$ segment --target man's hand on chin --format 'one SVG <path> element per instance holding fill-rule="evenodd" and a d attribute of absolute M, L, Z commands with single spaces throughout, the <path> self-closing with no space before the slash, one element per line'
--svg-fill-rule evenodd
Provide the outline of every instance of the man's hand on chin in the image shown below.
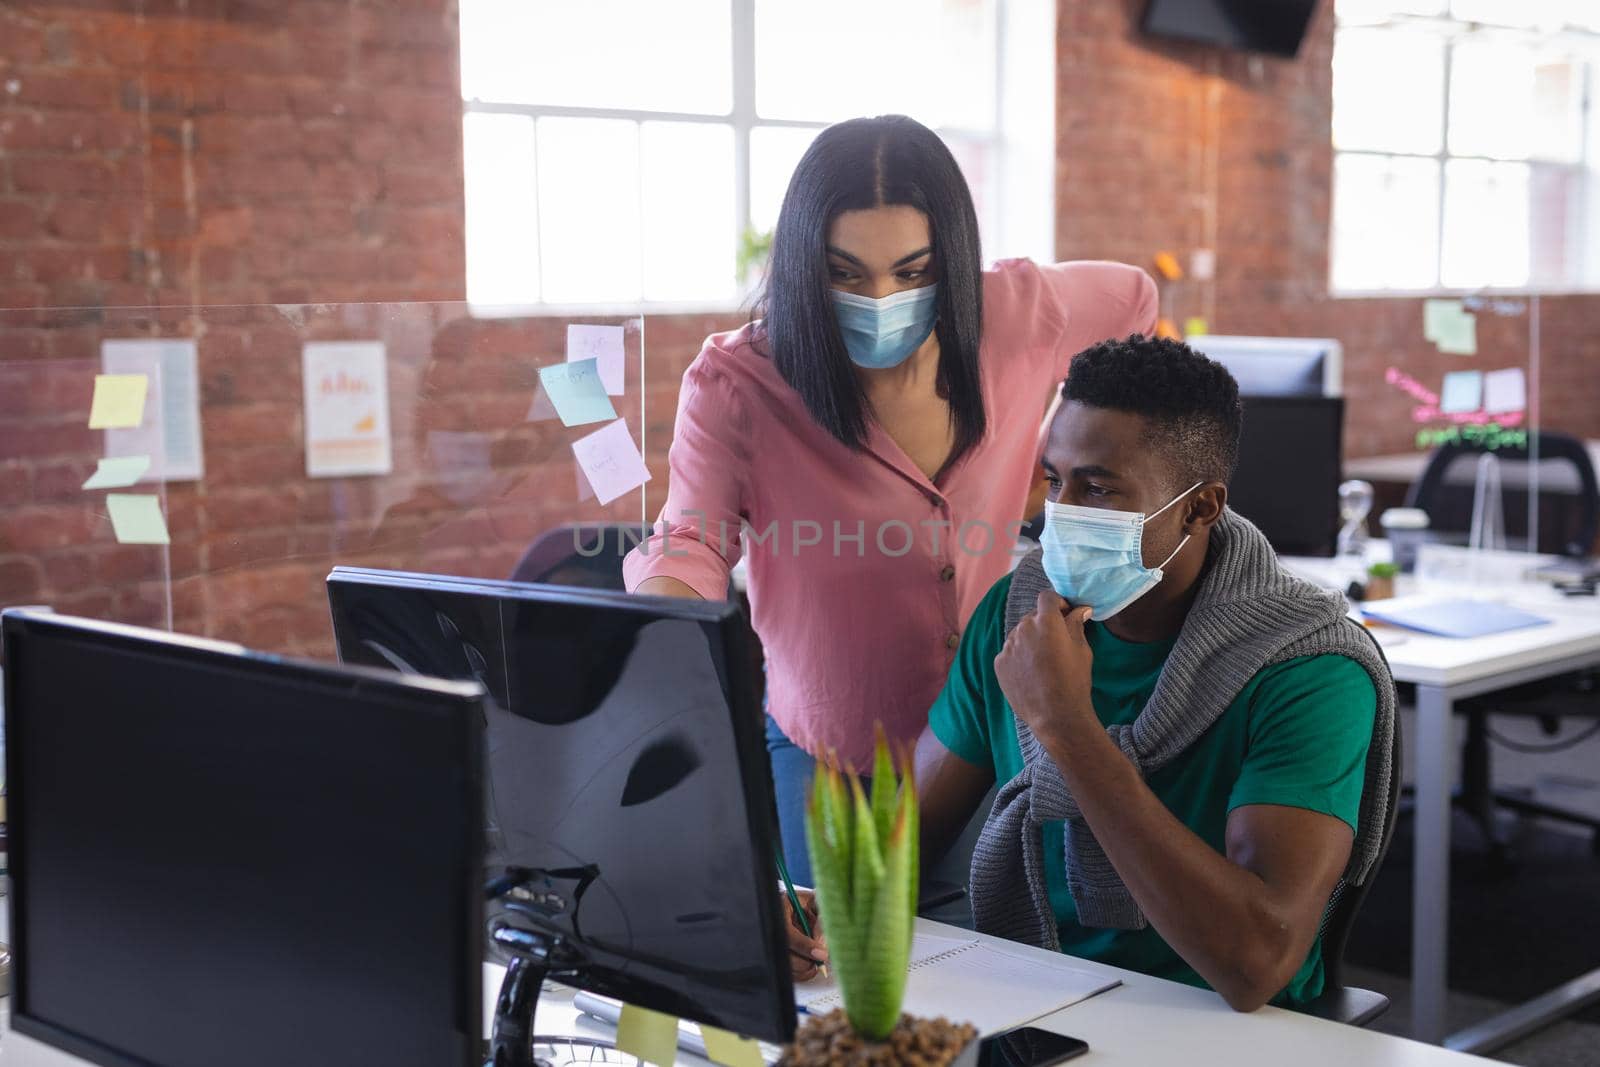
<path fill-rule="evenodd" d="M 1025 722 L 1048 751 L 1058 744 L 1066 744 L 1086 728 L 1101 731 L 1091 700 L 1092 653 L 1083 630 L 1092 610 L 1088 607 L 1073 607 L 1052 591 L 1040 592 L 1035 611 L 1018 622 L 994 662 L 995 672 L 1002 689 L 1015 714 Z"/>

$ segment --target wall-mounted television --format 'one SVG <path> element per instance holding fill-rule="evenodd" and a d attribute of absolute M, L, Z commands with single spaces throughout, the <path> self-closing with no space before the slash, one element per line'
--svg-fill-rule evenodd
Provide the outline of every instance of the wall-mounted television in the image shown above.
<path fill-rule="evenodd" d="M 1289 57 L 1296 55 L 1318 0 L 1149 0 L 1141 27 L 1146 33 Z"/>

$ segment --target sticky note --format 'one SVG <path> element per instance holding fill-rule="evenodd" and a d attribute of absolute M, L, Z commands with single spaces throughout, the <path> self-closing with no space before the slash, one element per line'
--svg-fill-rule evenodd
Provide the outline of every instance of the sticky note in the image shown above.
<path fill-rule="evenodd" d="M 1439 351 L 1447 354 L 1474 356 L 1477 352 L 1476 335 L 1476 315 L 1463 311 L 1458 317 L 1444 321 L 1434 339 Z"/>
<path fill-rule="evenodd" d="M 1155 255 L 1154 262 L 1159 273 L 1168 280 L 1177 280 L 1183 277 L 1183 270 L 1175 255 L 1168 251 L 1160 251 Z"/>
<path fill-rule="evenodd" d="M 1431 299 L 1424 301 L 1423 307 L 1424 315 L 1424 338 L 1432 342 L 1437 340 L 1446 324 L 1464 313 L 1461 301 L 1455 300 Z"/>
<path fill-rule="evenodd" d="M 601 375 L 599 361 L 596 357 L 541 367 L 539 373 L 541 385 L 564 425 L 569 427 L 616 419 L 617 414 L 610 400 Z"/>
<path fill-rule="evenodd" d="M 1478 371 L 1448 372 L 1444 377 L 1441 393 L 1440 411 L 1445 414 L 1458 414 L 1478 411 L 1482 403 L 1484 375 Z"/>
<path fill-rule="evenodd" d="M 700 1029 L 706 1048 L 707 1059 L 726 1067 L 762 1067 L 763 1061 L 757 1042 L 702 1023 Z"/>
<path fill-rule="evenodd" d="M 152 461 L 149 456 L 131 456 L 129 457 L 107 458 L 99 460 L 96 472 L 81 486 L 84 490 L 118 488 L 134 485 L 146 473 Z"/>
<path fill-rule="evenodd" d="M 1521 368 L 1509 368 L 1490 372 L 1484 375 L 1483 398 L 1483 409 L 1490 414 L 1520 413 L 1526 409 L 1526 382 L 1524 372 Z"/>
<path fill-rule="evenodd" d="M 168 545 L 170 541 L 165 521 L 160 509 L 160 499 L 157 495 L 112 493 L 107 495 L 106 500 L 117 542 L 125 544 Z"/>
<path fill-rule="evenodd" d="M 675 1063 L 677 1040 L 677 1020 L 670 1016 L 625 1003 L 622 1006 L 616 1033 L 616 1047 L 619 1051 L 636 1057 L 641 1061 L 669 1067 Z"/>
<path fill-rule="evenodd" d="M 1207 335 L 1209 331 L 1208 321 L 1202 317 L 1190 317 L 1185 321 L 1184 332 L 1186 337 L 1195 337 Z"/>
<path fill-rule="evenodd" d="M 88 426 L 93 429 L 136 428 L 142 423 L 149 377 L 142 374 L 102 374 L 95 376 L 93 399 Z"/>
<path fill-rule="evenodd" d="M 567 327 L 567 341 L 566 356 L 570 363 L 594 358 L 599 361 L 600 374 L 607 394 L 621 396 L 624 392 L 624 327 L 572 324 Z"/>
<path fill-rule="evenodd" d="M 1163 317 L 1158 319 L 1156 324 L 1155 331 L 1157 337 L 1162 338 L 1176 340 L 1182 340 L 1176 328 L 1171 320 Z"/>
<path fill-rule="evenodd" d="M 618 420 L 573 442 L 572 451 L 600 503 L 604 506 L 650 480 L 650 474 L 629 432 L 625 420 Z"/>

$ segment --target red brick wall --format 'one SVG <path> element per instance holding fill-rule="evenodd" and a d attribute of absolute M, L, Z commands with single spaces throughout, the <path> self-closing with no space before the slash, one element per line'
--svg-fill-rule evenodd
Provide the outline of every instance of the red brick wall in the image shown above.
<path fill-rule="evenodd" d="M 0 605 L 40 601 L 85 614 L 163 624 L 169 587 L 175 627 L 277 649 L 327 654 L 330 643 L 321 579 L 335 561 L 503 576 L 536 532 L 574 516 L 637 518 L 637 498 L 603 509 L 578 500 L 567 430 L 524 419 L 537 365 L 561 357 L 563 319 L 472 321 L 464 306 L 456 9 L 451 0 L 144 0 L 15 0 L 0 6 L 0 310 L 0 345 Z M 1427 381 L 1454 363 L 1422 341 L 1418 300 L 1331 300 L 1327 294 L 1331 14 L 1324 10 L 1297 62 L 1145 40 L 1134 29 L 1142 0 L 1062 0 L 1059 24 L 1057 249 L 1061 257 L 1107 257 L 1148 265 L 1155 250 L 1217 249 L 1217 279 L 1168 286 L 1168 316 L 1206 315 L 1217 332 L 1339 336 L 1346 344 L 1350 452 L 1366 454 L 1410 449 L 1409 404 L 1381 380 L 1391 364 Z M 116 545 L 101 503 L 78 489 L 100 450 L 84 423 L 102 338 L 185 335 L 199 339 L 207 479 L 167 487 L 171 559 L 155 549 Z M 396 475 L 386 479 L 305 478 L 299 348 L 308 339 L 375 338 L 388 344 Z M 1600 437 L 1600 297 L 1548 298 L 1543 312 L 1545 424 Z M 643 390 L 633 369 L 619 411 L 645 410 L 650 515 L 661 506 L 678 380 L 706 334 L 740 322 L 735 315 L 650 318 Z M 418 443 L 427 426 L 494 432 L 496 492 L 465 510 L 429 494 Z M 1485 320 L 1479 365 L 1510 365 L 1527 358 L 1521 328 Z"/>
<path fill-rule="evenodd" d="M 1057 253 L 1061 258 L 1105 257 L 1148 265 L 1159 248 L 1175 250 L 1184 264 L 1195 247 L 1216 249 L 1216 277 L 1211 283 L 1188 280 L 1165 286 L 1164 311 L 1180 326 L 1188 316 L 1206 316 L 1215 333 L 1337 337 L 1344 344 L 1347 403 L 1346 451 L 1353 456 L 1410 451 L 1417 430 L 1407 397 L 1385 382 L 1385 370 L 1394 366 L 1435 387 L 1446 369 L 1528 365 L 1528 320 L 1479 316 L 1479 357 L 1471 362 L 1439 354 L 1423 337 L 1420 299 L 1331 299 L 1327 290 L 1333 153 L 1330 145 L 1333 3 L 1324 0 L 1297 60 L 1273 59 L 1144 37 L 1136 28 L 1144 0 L 1063 0 L 1058 7 Z M 1542 299 L 1542 425 L 1586 437 L 1600 437 L 1600 296 L 1563 296 Z"/>

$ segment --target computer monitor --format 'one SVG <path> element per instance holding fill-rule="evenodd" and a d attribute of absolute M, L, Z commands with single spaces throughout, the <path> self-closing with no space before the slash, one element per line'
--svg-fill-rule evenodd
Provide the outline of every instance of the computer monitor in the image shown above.
<path fill-rule="evenodd" d="M 1240 393 L 1245 396 L 1340 396 L 1342 392 L 1342 345 L 1335 339 L 1203 335 L 1188 339 L 1190 347 L 1225 366 L 1238 382 Z"/>
<path fill-rule="evenodd" d="M 232 645 L 53 615 L 7 612 L 3 622 L 10 847 L 13 1028 L 93 1062 L 118 1067 L 271 1067 L 371 1063 L 463 1066 L 482 1063 L 482 736 L 480 687 L 281 660 Z"/>
<path fill-rule="evenodd" d="M 1316 0 L 1148 0 L 1142 27 L 1147 33 L 1290 57 L 1296 55 L 1316 5 Z"/>
<path fill-rule="evenodd" d="M 1279 555 L 1333 556 L 1339 530 L 1338 487 L 1341 481 L 1343 401 L 1337 397 L 1245 397 L 1238 465 L 1229 486 L 1229 506 L 1260 528 Z"/>
<path fill-rule="evenodd" d="M 327 579 L 335 633 L 341 660 L 478 680 L 487 688 L 490 813 L 489 879 L 523 876 L 521 912 L 507 919 L 562 943 L 570 961 L 563 982 L 655 1010 L 779 1043 L 792 1037 L 796 1016 L 776 871 L 770 779 L 742 618 L 731 603 L 633 596 L 622 592 L 444 577 L 339 567 Z M 491 903 L 491 919 L 507 917 Z"/>

